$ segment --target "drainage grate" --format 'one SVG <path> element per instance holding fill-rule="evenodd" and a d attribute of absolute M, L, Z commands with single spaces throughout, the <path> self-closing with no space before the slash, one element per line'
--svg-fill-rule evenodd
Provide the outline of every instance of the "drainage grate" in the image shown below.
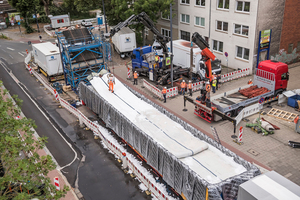
<path fill-rule="evenodd" d="M 252 149 L 249 149 L 248 152 L 253 155 L 256 156 L 260 154 L 261 153 L 259 153 L 256 151 Z"/>

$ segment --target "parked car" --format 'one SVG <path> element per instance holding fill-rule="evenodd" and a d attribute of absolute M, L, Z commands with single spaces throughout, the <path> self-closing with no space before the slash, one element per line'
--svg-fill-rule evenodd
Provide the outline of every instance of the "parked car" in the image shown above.
<path fill-rule="evenodd" d="M 93 26 L 91 21 L 83 20 L 82 19 L 81 25 L 86 27 Z"/>

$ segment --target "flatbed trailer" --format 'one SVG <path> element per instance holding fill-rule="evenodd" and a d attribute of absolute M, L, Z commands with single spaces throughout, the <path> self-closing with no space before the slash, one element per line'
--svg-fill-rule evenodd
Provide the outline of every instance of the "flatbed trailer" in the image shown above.
<path fill-rule="evenodd" d="M 237 115 L 246 107 L 258 102 L 262 97 L 265 100 L 275 97 L 286 89 L 289 77 L 288 71 L 288 67 L 285 63 L 281 63 L 276 61 L 271 61 L 267 60 L 260 63 L 258 69 L 256 69 L 254 77 L 253 84 L 251 84 L 237 88 L 233 90 L 225 92 L 221 94 L 210 97 L 211 104 L 211 108 L 209 108 L 205 105 L 200 103 L 194 102 L 195 106 L 194 114 L 204 119 L 209 122 L 212 121 L 217 121 L 220 119 L 216 117 L 215 118 L 215 114 L 220 113 L 230 118 Z M 239 90 L 248 88 L 255 85 L 259 88 L 264 87 L 270 91 L 259 95 L 252 98 L 248 98 L 243 95 L 239 93 Z"/>

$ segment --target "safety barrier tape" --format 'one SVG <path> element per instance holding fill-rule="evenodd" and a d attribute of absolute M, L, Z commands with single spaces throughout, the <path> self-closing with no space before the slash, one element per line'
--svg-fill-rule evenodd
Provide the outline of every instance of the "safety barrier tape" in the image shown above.
<path fill-rule="evenodd" d="M 250 68 L 246 68 L 244 69 L 228 73 L 221 76 L 221 81 L 222 83 L 233 80 L 239 78 L 246 76 L 250 74 Z"/>
<path fill-rule="evenodd" d="M 57 95 L 57 97 L 59 101 L 61 106 L 63 107 L 75 116 L 91 130 L 93 131 L 94 135 L 100 137 L 103 142 L 107 147 L 109 150 L 113 152 L 116 156 L 120 158 L 124 157 L 119 144 L 114 144 L 110 141 L 103 135 L 99 129 L 100 129 L 100 125 L 91 121 L 83 114 L 77 109 L 65 100 L 61 98 L 60 97 L 55 90 L 55 89 L 50 86 L 49 83 L 44 80 L 38 73 L 33 70 L 32 71 L 34 76 L 54 95 Z M 127 156 L 122 160 L 128 161 L 127 165 L 130 170 L 134 172 L 134 173 L 140 182 L 141 181 L 156 198 L 160 200 L 168 200 L 167 195 L 167 191 L 163 191 L 163 192 L 158 189 L 158 185 L 155 180 L 151 181 L 147 179 L 145 175 L 141 173 L 142 166 L 139 165 L 135 166 L 131 159 L 134 159 Z M 173 88 L 172 87 L 173 91 L 169 91 L 169 92 L 173 92 L 173 94 L 178 94 L 178 88 L 177 91 Z M 25 62 L 26 67 L 27 69 L 31 68 L 29 64 L 29 62 Z"/>

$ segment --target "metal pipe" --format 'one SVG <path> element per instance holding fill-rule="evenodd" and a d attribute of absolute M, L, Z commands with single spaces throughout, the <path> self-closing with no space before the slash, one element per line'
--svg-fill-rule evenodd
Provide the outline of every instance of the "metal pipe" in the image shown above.
<path fill-rule="evenodd" d="M 171 56 L 170 54 L 171 58 L 170 57 L 171 65 L 171 87 L 173 87 L 173 44 L 172 39 L 173 41 L 172 32 L 172 3 L 170 3 L 170 46 Z"/>
<path fill-rule="evenodd" d="M 105 11 L 104 0 L 102 0 L 103 7 L 104 21 L 105 25 L 106 33 L 108 33 L 107 28 L 106 18 Z"/>

